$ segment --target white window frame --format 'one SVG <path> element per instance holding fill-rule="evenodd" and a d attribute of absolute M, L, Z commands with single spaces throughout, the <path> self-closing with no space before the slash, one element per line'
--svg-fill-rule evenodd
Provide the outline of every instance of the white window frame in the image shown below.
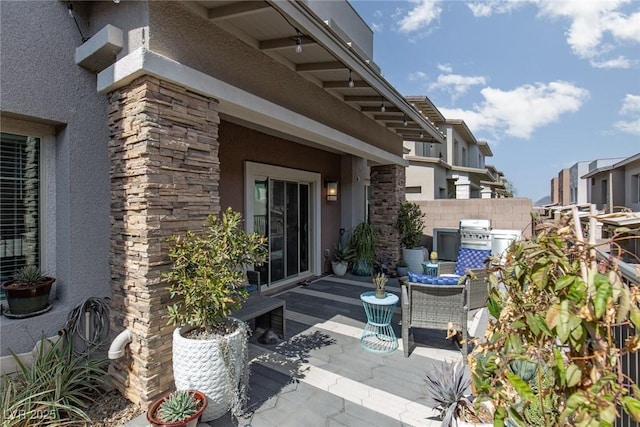
<path fill-rule="evenodd" d="M 253 218 L 254 210 L 254 184 L 256 179 L 263 179 L 268 178 L 280 180 L 306 182 L 310 184 L 310 223 L 312 230 L 310 237 L 310 270 L 313 275 L 318 276 L 322 274 L 321 247 L 321 201 L 322 183 L 320 173 L 306 171 L 278 166 L 245 161 L 245 186 L 244 195 L 245 203 L 244 216 L 246 219 Z M 253 232 L 253 220 L 245 220 L 246 232 Z"/>
<path fill-rule="evenodd" d="M 40 138 L 40 246 L 41 250 L 40 257 L 40 269 L 47 275 L 56 277 L 56 217 L 55 146 L 55 130 L 53 126 L 2 116 L 2 132 L 6 133 Z"/>

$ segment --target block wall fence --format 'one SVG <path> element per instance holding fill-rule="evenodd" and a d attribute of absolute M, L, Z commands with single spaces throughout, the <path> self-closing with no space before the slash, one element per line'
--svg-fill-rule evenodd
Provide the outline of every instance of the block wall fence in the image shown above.
<path fill-rule="evenodd" d="M 532 237 L 532 223 L 531 214 L 534 206 L 530 198 L 499 198 L 497 199 L 468 199 L 462 200 L 446 199 L 426 201 L 416 201 L 425 215 L 422 245 L 432 248 L 433 228 L 458 228 L 460 219 L 490 219 L 493 229 L 513 229 L 520 230 L 524 237 Z"/>

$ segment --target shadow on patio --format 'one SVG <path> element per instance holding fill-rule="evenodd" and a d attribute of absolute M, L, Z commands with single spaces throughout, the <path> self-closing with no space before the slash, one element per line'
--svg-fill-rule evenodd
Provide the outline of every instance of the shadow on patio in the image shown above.
<path fill-rule="evenodd" d="M 417 347 L 408 359 L 404 357 L 401 342 L 398 349 L 390 353 L 374 353 L 364 350 L 359 344 L 366 318 L 360 297 L 360 293 L 375 289 L 370 278 L 350 276 L 340 277 L 329 276 L 287 290 L 274 296 L 286 301 L 287 337 L 278 344 L 268 345 L 258 343 L 259 330 L 250 338 L 249 353 L 251 374 L 246 413 L 237 420 L 229 415 L 201 426 L 225 427 L 232 426 L 273 427 L 296 426 L 440 426 L 425 392 L 424 378 L 435 362 L 461 359 L 461 353 L 453 342 L 446 340 L 444 332 L 416 329 L 414 334 Z M 398 302 L 392 321 L 394 332 L 400 337 L 401 310 Z M 400 289 L 397 279 L 390 279 L 385 290 L 400 296 Z M 134 426 L 147 424 L 128 424 Z"/>

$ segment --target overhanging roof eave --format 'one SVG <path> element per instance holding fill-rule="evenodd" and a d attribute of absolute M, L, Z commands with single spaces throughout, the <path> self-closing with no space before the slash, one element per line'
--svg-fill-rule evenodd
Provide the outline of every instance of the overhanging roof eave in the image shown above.
<path fill-rule="evenodd" d="M 333 30 L 318 18 L 304 2 L 274 2 L 273 5 L 289 16 L 303 28 L 305 32 L 323 46 L 351 70 L 357 74 L 385 99 L 396 107 L 411 120 L 417 123 L 420 127 L 437 141 L 445 144 L 445 137 L 436 126 L 419 113 L 386 79 L 370 67 L 359 53 L 346 44 Z"/>

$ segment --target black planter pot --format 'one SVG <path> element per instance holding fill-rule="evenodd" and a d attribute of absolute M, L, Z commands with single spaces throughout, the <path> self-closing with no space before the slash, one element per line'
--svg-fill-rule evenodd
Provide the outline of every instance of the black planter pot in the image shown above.
<path fill-rule="evenodd" d="M 49 297 L 52 286 L 56 279 L 49 277 L 45 277 L 42 282 L 31 286 L 26 286 L 16 285 L 14 280 L 9 280 L 2 285 L 9 306 L 9 310 L 12 315 L 26 315 L 44 310 L 48 305 Z"/>

